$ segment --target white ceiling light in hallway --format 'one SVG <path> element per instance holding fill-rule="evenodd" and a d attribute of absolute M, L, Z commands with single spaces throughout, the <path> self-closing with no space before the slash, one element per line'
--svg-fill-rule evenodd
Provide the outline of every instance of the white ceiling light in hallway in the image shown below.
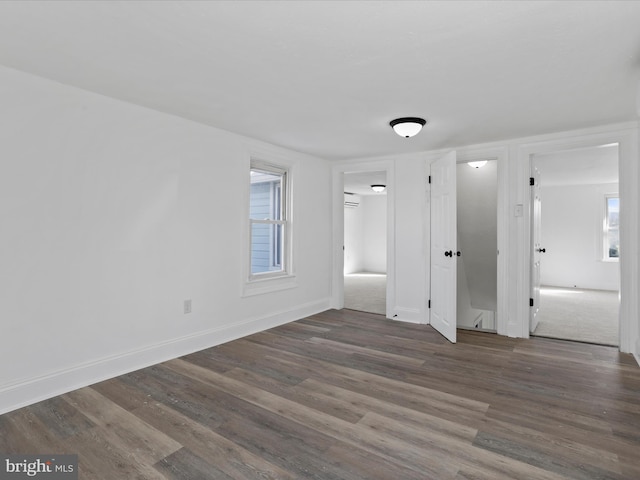
<path fill-rule="evenodd" d="M 478 169 L 486 165 L 487 164 L 487 160 L 481 160 L 479 161 L 471 161 L 466 163 L 470 166 L 470 167 Z"/>
<path fill-rule="evenodd" d="M 424 119 L 416 117 L 403 117 L 391 121 L 390 125 L 396 133 L 400 136 L 407 138 L 415 136 L 416 134 L 420 132 L 422 128 L 426 123 Z"/>

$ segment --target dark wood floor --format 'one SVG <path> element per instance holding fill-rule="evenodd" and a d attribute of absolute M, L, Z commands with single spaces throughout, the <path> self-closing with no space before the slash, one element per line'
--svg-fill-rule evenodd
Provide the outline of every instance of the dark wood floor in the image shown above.
<path fill-rule="evenodd" d="M 419 479 L 640 479 L 640 370 L 631 356 L 618 353 L 614 348 L 542 339 L 522 340 L 459 330 L 459 344 L 450 345 L 429 327 L 389 321 L 380 316 L 346 310 L 331 311 L 113 379 L 0 416 L 0 453 L 78 453 L 81 480 L 157 479 Z"/>

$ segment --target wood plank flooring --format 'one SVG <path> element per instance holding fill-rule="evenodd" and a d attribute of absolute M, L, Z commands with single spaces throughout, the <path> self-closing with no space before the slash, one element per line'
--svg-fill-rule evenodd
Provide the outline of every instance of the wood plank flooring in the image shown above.
<path fill-rule="evenodd" d="M 345 310 L 325 312 L 305 319 L 109 380 L 0 416 L 0 453 L 78 453 L 81 480 L 157 479 L 188 480 L 221 479 L 382 479 L 386 480 L 435 479 L 640 479 L 640 369 L 630 355 L 621 354 L 614 348 L 544 339 L 511 339 L 484 333 L 458 331 L 459 342 L 452 346 L 429 327 L 390 321 L 378 315 Z"/>

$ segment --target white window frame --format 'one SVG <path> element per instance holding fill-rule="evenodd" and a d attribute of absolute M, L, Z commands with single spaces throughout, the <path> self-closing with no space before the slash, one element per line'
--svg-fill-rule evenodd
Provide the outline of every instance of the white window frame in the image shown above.
<path fill-rule="evenodd" d="M 295 287 L 295 276 L 293 272 L 292 231 L 292 171 L 291 166 L 274 162 L 251 158 L 249 171 L 256 170 L 269 174 L 281 176 L 282 180 L 280 192 L 280 219 L 252 219 L 250 213 L 251 179 L 248 183 L 247 230 L 247 238 L 245 250 L 246 265 L 243 295 L 254 295 L 289 288 Z M 252 273 L 252 226 L 260 223 L 264 224 L 283 225 L 281 257 L 282 268 L 276 271 Z M 274 252 L 270 251 L 270 256 L 273 261 Z M 275 194 L 272 190 L 271 195 Z"/>
<path fill-rule="evenodd" d="M 601 245 L 602 251 L 601 260 L 605 262 L 619 262 L 619 257 L 609 257 L 609 243 L 608 241 L 610 228 L 608 222 L 608 203 L 609 199 L 614 198 L 619 198 L 619 193 L 615 193 L 608 193 L 604 194 L 603 208 L 602 223 L 602 232 Z M 619 225 L 618 227 L 618 233 L 619 231 Z"/>

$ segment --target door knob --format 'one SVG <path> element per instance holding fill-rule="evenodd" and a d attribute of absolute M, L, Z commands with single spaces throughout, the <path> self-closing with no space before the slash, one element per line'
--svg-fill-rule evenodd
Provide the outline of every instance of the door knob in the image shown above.
<path fill-rule="evenodd" d="M 546 252 L 546 248 L 538 248 L 537 251 L 541 253 L 545 253 Z"/>
<path fill-rule="evenodd" d="M 450 249 L 449 251 L 445 251 L 444 255 L 450 257 L 454 256 L 453 255 L 453 253 Z"/>

